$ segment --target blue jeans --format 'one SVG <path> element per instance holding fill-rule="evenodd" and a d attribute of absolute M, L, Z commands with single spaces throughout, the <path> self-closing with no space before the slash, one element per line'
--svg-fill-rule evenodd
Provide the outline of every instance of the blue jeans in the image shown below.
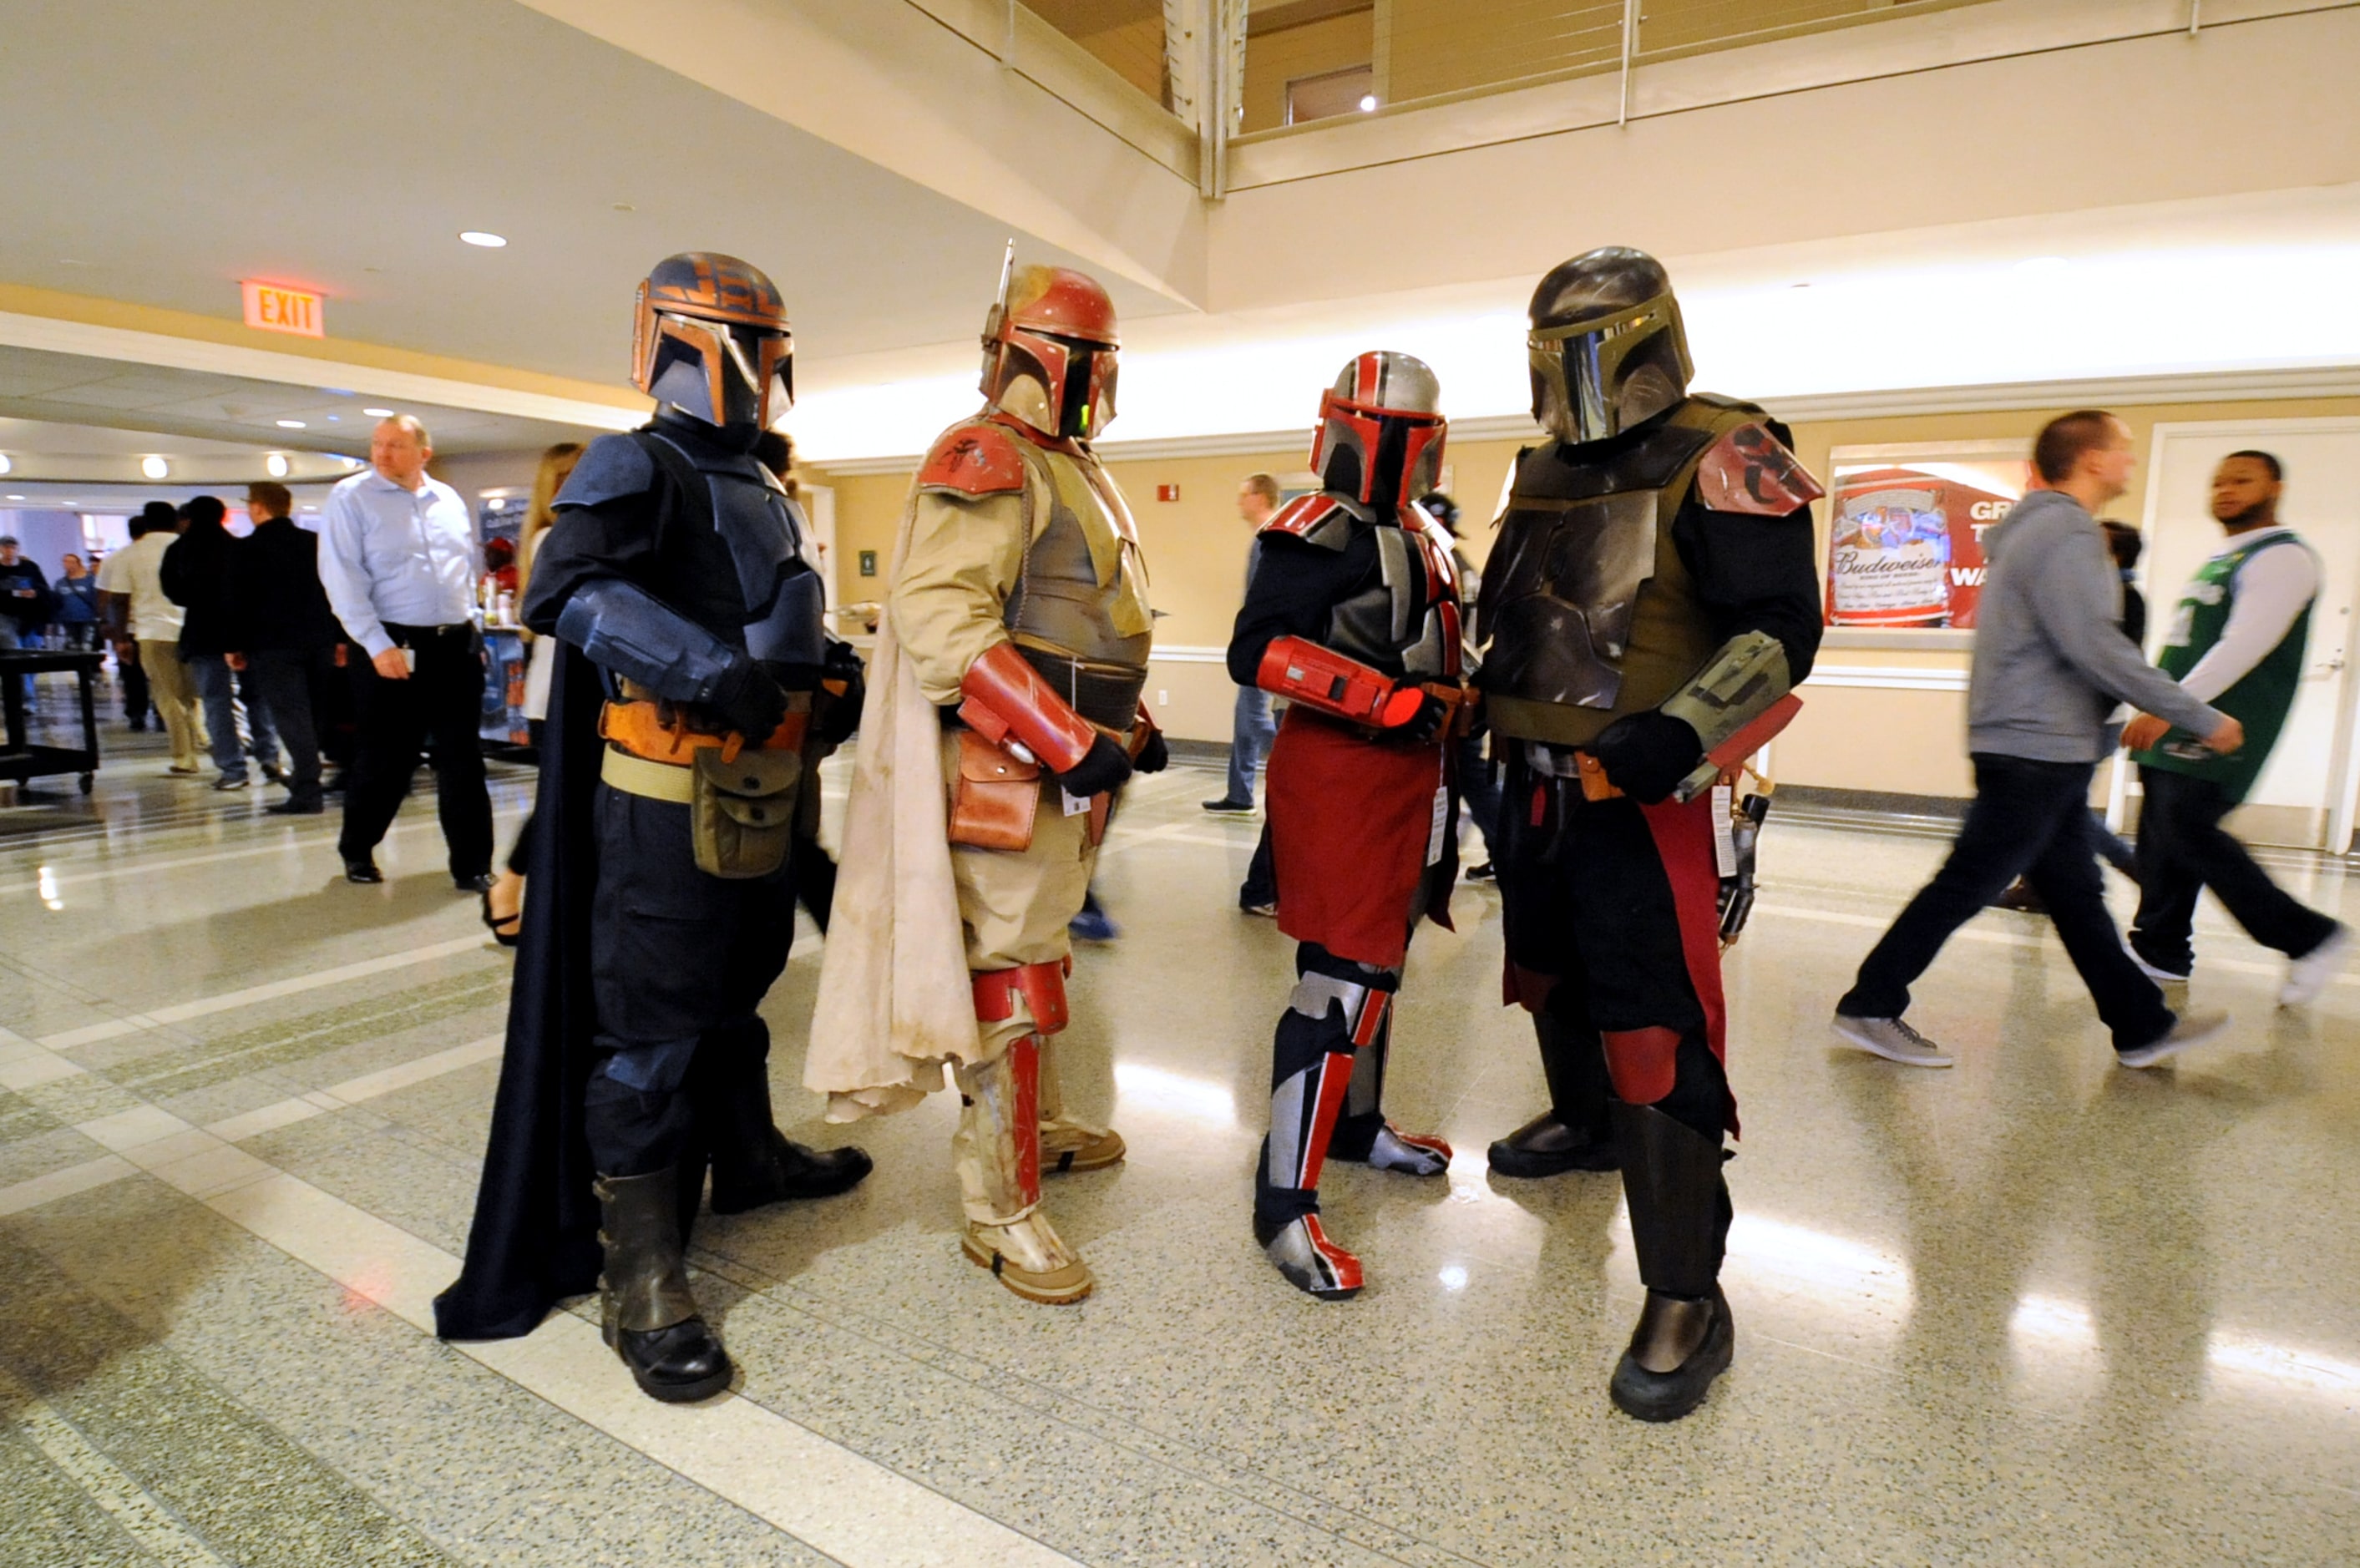
<path fill-rule="evenodd" d="M 197 686 L 209 734 L 212 759 L 225 779 L 242 779 L 247 778 L 246 747 L 241 746 L 239 719 L 243 715 L 249 724 L 251 756 L 267 764 L 276 764 L 279 743 L 267 706 L 259 701 L 241 702 L 241 689 L 250 683 L 236 678 L 220 655 L 189 655 L 186 661 Z"/>
<path fill-rule="evenodd" d="M 1268 752 L 1276 733 L 1268 693 L 1255 686 L 1239 689 L 1233 718 L 1233 733 L 1225 798 L 1230 801 L 1251 803 L 1254 797 L 1255 768 Z"/>
<path fill-rule="evenodd" d="M 38 635 L 21 630 L 19 622 L 12 617 L 0 615 L 0 651 L 37 649 L 42 645 Z M 24 700 L 29 724 L 36 697 L 34 677 L 28 674 L 20 678 Z"/>

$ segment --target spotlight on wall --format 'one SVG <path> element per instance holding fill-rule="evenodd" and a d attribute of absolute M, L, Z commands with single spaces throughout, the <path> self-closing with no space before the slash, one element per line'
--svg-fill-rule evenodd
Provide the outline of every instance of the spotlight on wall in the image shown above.
<path fill-rule="evenodd" d="M 149 455 L 142 458 L 140 467 L 144 476 L 152 481 L 160 481 L 169 476 L 169 469 L 167 460 L 160 455 Z"/>
<path fill-rule="evenodd" d="M 279 479 L 286 477 L 290 471 L 289 460 L 284 454 L 273 452 L 266 457 L 266 469 L 271 478 Z"/>

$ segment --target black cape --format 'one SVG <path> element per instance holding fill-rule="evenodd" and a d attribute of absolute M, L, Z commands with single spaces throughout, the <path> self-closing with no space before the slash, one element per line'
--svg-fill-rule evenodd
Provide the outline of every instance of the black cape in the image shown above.
<path fill-rule="evenodd" d="M 585 1131 L 584 1092 L 595 1058 L 590 916 L 596 879 L 593 809 L 603 746 L 596 730 L 603 692 L 596 668 L 576 649 L 561 641 L 543 735 L 539 791 L 527 844 L 530 882 L 517 954 L 504 1053 L 481 1183 L 460 1278 L 435 1299 L 437 1334 L 447 1340 L 510 1338 L 529 1334 L 560 1301 L 595 1290 L 602 1261 L 593 1166 Z"/>

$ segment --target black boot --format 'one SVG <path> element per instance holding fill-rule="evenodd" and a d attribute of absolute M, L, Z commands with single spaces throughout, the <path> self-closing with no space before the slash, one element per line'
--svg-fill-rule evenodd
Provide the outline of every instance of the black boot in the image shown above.
<path fill-rule="evenodd" d="M 720 1070 L 693 1081 L 699 1128 L 710 1149 L 712 1162 L 711 1208 L 716 1214 L 736 1214 L 790 1199 L 812 1199 L 836 1195 L 858 1184 L 873 1169 L 872 1160 L 858 1147 L 819 1151 L 791 1141 L 774 1126 L 767 1072 L 768 1032 L 737 1052 L 699 1051 L 699 1068 L 709 1055 Z"/>
<path fill-rule="evenodd" d="M 1617 1169 L 1619 1160 L 1608 1112 L 1607 1075 L 1602 1045 L 1596 1031 L 1576 1027 L 1546 1008 L 1533 1017 L 1552 1107 L 1488 1149 L 1489 1166 L 1496 1174 L 1519 1179 L 1546 1178 L 1574 1171 L 1606 1171 Z"/>
<path fill-rule="evenodd" d="M 599 1176 L 595 1186 L 601 1203 L 600 1239 L 606 1252 L 599 1283 L 602 1331 L 644 1392 L 661 1402 L 681 1403 L 705 1399 L 726 1389 L 735 1370 L 718 1335 L 704 1322 L 685 1276 L 679 1216 L 679 1175 L 669 1168 L 646 1175 L 625 1178 Z"/>
<path fill-rule="evenodd" d="M 1733 1319 L 1717 1281 L 1731 1215 L 1720 1143 L 1651 1106 L 1633 1106 L 1616 1101 L 1612 1106 L 1639 1272 L 1649 1293 L 1632 1340 L 1612 1375 L 1609 1394 L 1618 1408 L 1644 1421 L 1671 1421 L 1686 1416 L 1704 1399 L 1710 1384 L 1733 1361 Z"/>

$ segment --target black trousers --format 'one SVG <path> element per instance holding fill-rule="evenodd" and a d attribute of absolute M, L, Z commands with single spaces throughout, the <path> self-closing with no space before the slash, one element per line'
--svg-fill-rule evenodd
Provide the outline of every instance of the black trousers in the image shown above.
<path fill-rule="evenodd" d="M 1732 1118 L 1727 1079 L 1707 1040 L 1705 1012 L 1689 974 L 1673 888 L 1652 832 L 1637 804 L 1626 798 L 1584 800 L 1578 782 L 1535 773 L 1516 746 L 1510 754 L 1492 847 L 1502 898 L 1507 958 L 1524 984 L 1546 985 L 1546 1010 L 1576 1057 L 1575 1092 L 1597 1094 L 1597 1103 L 1553 1107 L 1568 1125 L 1600 1127 L 1609 1089 L 1602 1035 L 1668 1029 L 1678 1036 L 1673 1087 L 1655 1106 L 1716 1141 Z"/>
<path fill-rule="evenodd" d="M 137 641 L 133 640 L 123 645 L 128 651 L 117 654 L 117 666 L 122 683 L 124 717 L 128 724 L 145 727 L 152 704 L 148 674 L 139 659 Z"/>
<path fill-rule="evenodd" d="M 357 723 L 356 752 L 348 780 L 340 851 L 347 861 L 366 858 L 384 836 L 408 791 L 421 757 L 430 757 L 437 775 L 439 815 L 453 877 L 463 880 L 487 874 L 493 855 L 492 816 L 478 733 L 486 678 L 478 640 L 472 630 L 387 626 L 399 642 L 416 650 L 416 669 L 406 681 L 379 676 L 365 653 L 355 659 L 351 670 Z"/>
<path fill-rule="evenodd" d="M 331 658 L 325 648 L 316 650 L 263 649 L 248 653 L 246 679 L 249 691 L 259 700 L 290 757 L 290 791 L 296 800 L 311 800 L 321 798 L 321 757 L 312 712 L 312 688 Z"/>
<path fill-rule="evenodd" d="M 2255 941 L 2293 957 L 2304 956 L 2328 939 L 2336 929 L 2336 920 L 2299 902 L 2271 881 L 2241 843 L 2221 827 L 2221 821 L 2236 804 L 2214 782 L 2173 771 L 2143 767 L 2139 772 L 2145 795 L 2136 851 L 2141 896 L 2130 939 L 2135 951 L 2150 964 L 2178 974 L 2189 973 L 2193 962 L 2192 920 L 2200 894 L 2207 886 Z"/>
<path fill-rule="evenodd" d="M 1928 967 L 1948 939 L 2019 876 L 2025 876 L 2046 904 L 2056 929 L 2120 1051 L 2136 1049 L 2158 1040 L 2176 1021 L 2155 983 L 2144 975 L 2125 947 L 2104 904 L 2086 801 L 2095 765 L 2049 762 L 1992 754 L 1972 756 L 1977 793 L 1947 860 L 1932 880 L 1918 893 L 1863 961 L 1852 989 L 1836 1005 L 1839 1014 L 1868 1018 L 1900 1017 L 1910 1004 L 1910 985 Z"/>
<path fill-rule="evenodd" d="M 699 1092 L 767 1095 L 768 1032 L 756 1009 L 785 965 L 793 930 L 794 880 L 792 861 L 769 877 L 725 880 L 694 866 L 687 806 L 631 794 L 600 784 L 595 807 L 599 875 L 591 913 L 597 1061 L 586 1092 L 585 1127 L 596 1170 L 617 1176 L 644 1174 L 677 1163 L 697 1120 L 694 1102 Z"/>

